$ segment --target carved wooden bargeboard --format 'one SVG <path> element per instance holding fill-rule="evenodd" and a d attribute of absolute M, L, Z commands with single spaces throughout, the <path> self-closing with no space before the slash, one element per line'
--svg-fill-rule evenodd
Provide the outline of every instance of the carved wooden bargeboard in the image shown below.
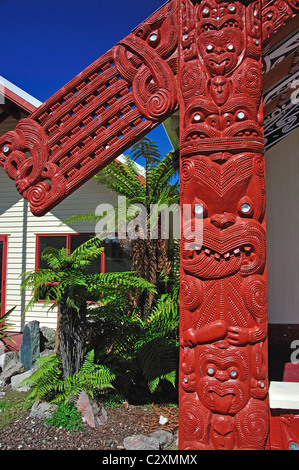
<path fill-rule="evenodd" d="M 183 450 L 212 449 L 264 449 L 268 447 L 269 427 L 267 352 L 267 305 L 265 179 L 262 86 L 262 52 L 271 36 L 298 12 L 293 1 L 265 1 L 262 8 L 260 1 L 171 0 L 129 35 L 60 90 L 28 118 L 20 121 L 16 128 L 0 139 L 0 163 L 10 178 L 14 179 L 18 190 L 29 202 L 32 213 L 39 216 L 47 212 L 180 107 L 181 199 L 181 205 L 190 207 L 191 211 L 186 219 L 182 214 L 181 263 L 181 315 L 180 328 L 181 348 L 179 377 L 180 399 L 179 447 Z M 202 221 L 202 243 L 198 244 L 196 235 L 197 219 Z"/>

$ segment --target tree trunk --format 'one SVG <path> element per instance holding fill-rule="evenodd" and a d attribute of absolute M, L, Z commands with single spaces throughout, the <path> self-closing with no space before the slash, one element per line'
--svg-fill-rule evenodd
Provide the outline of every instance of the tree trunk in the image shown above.
<path fill-rule="evenodd" d="M 55 353 L 57 353 L 59 349 L 60 343 L 60 304 L 58 304 L 57 311 L 57 323 L 56 327 L 55 342 Z"/>
<path fill-rule="evenodd" d="M 62 361 L 63 373 L 64 378 L 78 372 L 83 362 L 84 356 L 84 348 L 86 336 L 86 309 L 82 308 L 79 312 L 75 309 L 68 306 L 65 299 L 63 297 L 60 301 L 60 349 Z"/>

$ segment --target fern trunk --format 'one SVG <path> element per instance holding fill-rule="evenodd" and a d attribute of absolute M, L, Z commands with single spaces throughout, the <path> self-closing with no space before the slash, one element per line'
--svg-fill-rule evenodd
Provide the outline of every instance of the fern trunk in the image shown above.
<path fill-rule="evenodd" d="M 79 312 L 75 309 L 68 306 L 65 299 L 63 297 L 60 301 L 60 330 L 59 334 L 60 338 L 60 350 L 64 377 L 71 376 L 79 371 L 84 359 L 84 349 L 86 337 L 86 308 L 81 308 Z"/>

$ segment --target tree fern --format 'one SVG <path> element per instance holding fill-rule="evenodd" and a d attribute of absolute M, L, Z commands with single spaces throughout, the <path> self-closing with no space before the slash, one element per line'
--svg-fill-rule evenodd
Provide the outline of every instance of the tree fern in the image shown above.
<path fill-rule="evenodd" d="M 178 348 L 174 345 L 170 344 L 166 339 L 160 337 L 148 342 L 141 346 L 137 353 L 137 360 L 140 368 L 148 384 L 150 391 L 153 392 L 161 380 L 168 380 L 175 388 L 175 383 L 177 375 L 178 361 Z"/>
<path fill-rule="evenodd" d="M 47 399 L 54 403 L 59 403 L 70 400 L 78 395 L 83 390 L 92 396 L 103 394 L 114 388 L 112 384 L 116 377 L 107 366 L 95 364 L 95 358 L 94 351 L 90 351 L 86 356 L 84 361 L 78 373 L 62 379 L 62 367 L 60 355 L 54 354 L 36 359 L 36 368 L 32 375 L 21 383 L 30 386 L 30 392 L 27 398 L 36 400 Z"/>

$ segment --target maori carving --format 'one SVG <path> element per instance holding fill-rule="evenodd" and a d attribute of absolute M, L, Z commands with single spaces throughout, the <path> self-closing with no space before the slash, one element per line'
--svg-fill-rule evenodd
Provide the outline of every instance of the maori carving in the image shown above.
<path fill-rule="evenodd" d="M 267 306 L 265 186 L 261 51 L 267 50 L 271 36 L 298 13 L 298 0 L 264 0 L 261 7 L 261 0 L 170 0 L 130 34 L 66 85 L 26 119 L 21 120 L 14 130 L 0 138 L 0 164 L 14 181 L 19 192 L 28 200 L 33 214 L 40 216 L 46 213 L 133 144 L 180 107 L 181 205 L 191 208 L 188 214 L 182 211 L 181 266 L 180 377 L 180 418 L 179 445 L 182 450 L 264 449 L 268 447 L 269 422 L 267 360 Z M 281 106 L 279 117 L 269 115 L 267 122 L 269 139 L 279 128 L 292 128 L 289 105 Z M 268 70 L 277 59 L 274 53 L 264 63 L 264 71 Z"/>
<path fill-rule="evenodd" d="M 183 0 L 180 14 L 182 27 L 179 65 L 181 89 L 181 204 L 191 206 L 191 220 L 187 217 L 182 219 L 181 272 L 181 318 L 180 421 L 180 449 L 262 449 L 266 447 L 269 429 L 267 387 L 267 307 L 264 156 L 263 152 L 262 73 L 261 56 L 262 37 L 260 2 L 226 2 L 211 0 L 200 2 Z M 196 228 L 196 219 L 200 216 L 202 220 L 202 242 L 199 247 L 200 234 Z"/>
<path fill-rule="evenodd" d="M 177 109 L 178 105 L 176 84 L 178 31 L 177 20 L 177 0 L 168 3 L 155 13 L 134 31 L 67 84 L 27 118 L 20 121 L 15 130 L 8 133 L 0 139 L 0 163 L 11 178 L 15 180 L 17 189 L 29 202 L 32 213 L 40 217 L 47 212 L 76 189 Z"/>
<path fill-rule="evenodd" d="M 281 28 L 291 19 L 298 13 L 299 9 L 299 4 L 298 0 L 263 0 L 262 23 L 263 24 L 262 33 L 263 43 L 265 47 L 272 36 Z"/>

